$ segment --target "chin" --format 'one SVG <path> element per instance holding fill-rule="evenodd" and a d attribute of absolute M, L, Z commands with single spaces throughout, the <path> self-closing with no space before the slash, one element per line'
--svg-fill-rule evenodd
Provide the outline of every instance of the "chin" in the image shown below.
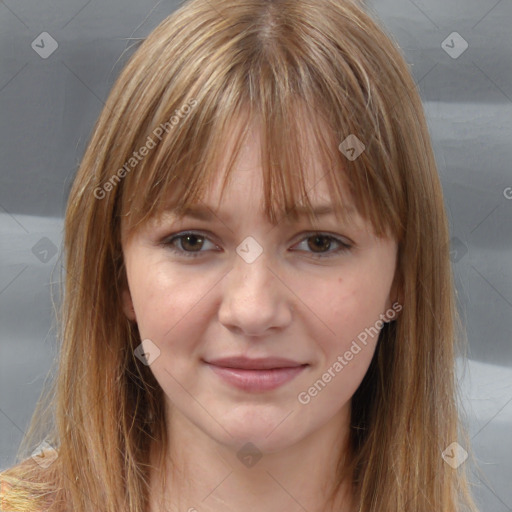
<path fill-rule="evenodd" d="M 263 453 L 273 453 L 284 449 L 299 441 L 302 436 L 294 426 L 291 421 L 283 420 L 287 414 L 282 414 L 279 418 L 272 422 L 264 421 L 263 419 L 255 420 L 240 419 L 239 421 L 224 422 L 223 425 L 228 432 L 221 428 L 217 435 L 212 436 L 220 444 L 233 449 L 238 452 L 245 444 L 250 443 Z"/>

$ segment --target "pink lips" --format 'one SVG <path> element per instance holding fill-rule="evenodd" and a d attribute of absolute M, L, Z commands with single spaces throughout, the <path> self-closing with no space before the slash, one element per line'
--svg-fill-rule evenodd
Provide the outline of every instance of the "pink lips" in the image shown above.
<path fill-rule="evenodd" d="M 242 390 L 252 392 L 258 392 L 269 391 L 275 389 L 291 380 L 304 370 L 308 365 L 287 359 L 276 358 L 253 359 L 242 357 L 233 357 L 209 361 L 205 361 L 214 372 L 226 382 Z"/>

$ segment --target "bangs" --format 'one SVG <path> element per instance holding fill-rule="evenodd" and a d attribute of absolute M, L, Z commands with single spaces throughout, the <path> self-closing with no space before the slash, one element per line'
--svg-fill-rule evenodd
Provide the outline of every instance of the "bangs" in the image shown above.
<path fill-rule="evenodd" d="M 222 178 L 220 203 L 231 177 L 241 149 L 255 126 L 259 131 L 261 152 L 260 157 L 263 186 L 265 220 L 275 226 L 286 217 L 296 221 L 300 211 L 312 222 L 315 218 L 312 198 L 318 194 L 314 191 L 324 179 L 335 214 L 340 223 L 349 222 L 352 209 L 369 223 L 377 236 L 391 235 L 398 239 L 398 231 L 392 229 L 392 211 L 386 216 L 380 208 L 376 191 L 370 187 L 366 169 L 355 161 L 348 160 L 339 148 L 340 141 L 335 131 L 319 113 L 319 107 L 311 108 L 302 101 L 294 101 L 283 106 L 281 112 L 265 116 L 263 109 L 256 111 L 242 103 L 235 109 L 226 110 L 221 103 L 207 122 L 195 127 L 192 113 L 179 134 L 162 140 L 152 156 L 146 159 L 136 172 L 127 177 L 124 189 L 121 215 L 127 222 L 127 231 L 132 232 L 152 219 L 170 211 L 179 219 L 189 210 L 203 203 L 206 195 L 218 180 Z M 229 112 L 229 116 L 220 118 L 222 112 Z"/>
<path fill-rule="evenodd" d="M 178 216 L 202 202 L 211 186 L 224 174 L 221 196 L 228 182 L 242 146 L 253 126 L 259 129 L 265 217 L 274 226 L 286 216 L 296 219 L 297 208 L 303 208 L 310 220 L 314 218 L 311 199 L 319 182 L 325 180 L 331 200 L 339 220 L 346 220 L 348 208 L 353 206 L 377 236 L 392 236 L 397 240 L 402 239 L 401 216 L 404 196 L 398 188 L 400 182 L 390 122 L 377 88 L 361 66 L 344 59 L 335 50 L 328 58 L 315 48 L 298 49 L 294 34 L 279 35 L 283 41 L 276 42 L 276 33 L 283 28 L 263 29 L 253 20 L 245 31 L 230 24 L 209 37 L 207 43 L 196 34 L 196 45 L 188 49 L 186 71 L 168 58 L 170 47 L 156 55 L 152 49 L 153 64 L 136 64 L 159 69 L 160 82 L 150 78 L 143 88 L 139 83 L 135 90 L 140 102 L 132 101 L 130 105 L 137 104 L 130 117 L 139 123 L 133 147 L 141 146 L 151 138 L 156 144 L 135 170 L 127 174 L 119 191 L 121 196 L 116 211 L 129 233 L 169 208 Z M 153 37 L 163 39 L 145 42 L 164 48 L 163 36 L 157 29 Z M 354 140 L 361 153 L 352 159 Z M 158 127 L 169 127 L 158 139 Z M 313 168 L 318 170 L 312 182 L 310 176 Z M 337 54 L 338 63 L 331 65 Z"/>

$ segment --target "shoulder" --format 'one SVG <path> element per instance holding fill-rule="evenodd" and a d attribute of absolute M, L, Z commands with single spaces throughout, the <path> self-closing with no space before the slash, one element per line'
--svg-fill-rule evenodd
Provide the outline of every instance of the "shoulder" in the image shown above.
<path fill-rule="evenodd" d="M 14 486 L 10 477 L 6 477 L 2 471 L 0 474 L 0 510 L 2 511 L 13 510 L 12 506 L 15 506 L 15 489 L 13 489 Z"/>
<path fill-rule="evenodd" d="M 36 499 L 37 493 L 34 493 L 34 489 L 38 485 L 24 478 L 23 470 L 24 464 L 22 463 L 0 472 L 0 511 L 19 512 L 42 512 L 45 510 L 41 503 L 41 498 Z"/>

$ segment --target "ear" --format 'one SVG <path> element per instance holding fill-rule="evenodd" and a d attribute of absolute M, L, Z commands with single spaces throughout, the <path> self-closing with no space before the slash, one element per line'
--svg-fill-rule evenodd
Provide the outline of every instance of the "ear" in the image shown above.
<path fill-rule="evenodd" d="M 125 316 L 130 320 L 136 322 L 136 316 L 130 291 L 127 284 L 125 283 L 122 288 L 121 297 L 123 309 Z"/>
<path fill-rule="evenodd" d="M 403 307 L 403 299 L 404 295 L 403 293 L 403 289 L 398 279 L 398 275 L 396 272 L 394 279 L 388 298 L 386 302 L 386 312 L 390 310 L 395 313 L 393 316 L 394 321 L 398 316 Z"/>

